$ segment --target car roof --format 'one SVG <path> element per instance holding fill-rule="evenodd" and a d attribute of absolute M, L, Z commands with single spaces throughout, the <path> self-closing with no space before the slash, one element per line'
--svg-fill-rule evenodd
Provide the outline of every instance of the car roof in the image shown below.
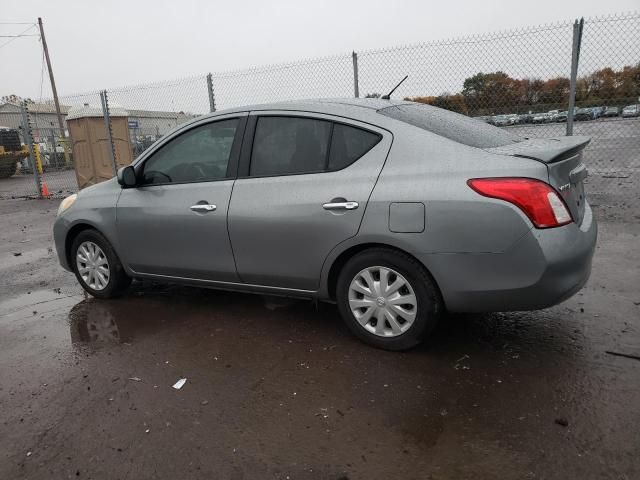
<path fill-rule="evenodd" d="M 327 98 L 325 99 L 312 99 L 285 101 L 269 103 L 249 105 L 222 110 L 217 111 L 199 118 L 213 117 L 232 113 L 254 111 L 262 111 L 275 110 L 309 112 L 341 116 L 366 121 L 372 121 L 381 117 L 375 113 L 382 109 L 399 105 L 412 104 L 416 103 L 402 100 L 373 98 Z"/>

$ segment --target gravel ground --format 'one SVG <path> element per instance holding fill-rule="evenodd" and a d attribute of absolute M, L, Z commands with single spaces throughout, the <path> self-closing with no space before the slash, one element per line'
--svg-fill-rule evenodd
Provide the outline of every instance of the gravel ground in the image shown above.
<path fill-rule="evenodd" d="M 0 479 L 92 478 L 97 479 L 192 478 L 267 479 L 496 479 L 640 479 L 640 360 L 611 355 L 607 351 L 640 355 L 639 223 L 623 223 L 599 207 L 600 236 L 591 279 L 580 293 L 559 306 L 536 312 L 446 317 L 426 346 L 404 353 L 391 353 L 369 348 L 349 335 L 334 306 L 170 286 L 136 284 L 126 297 L 109 302 L 84 297 L 73 276 L 59 268 L 52 246 L 51 227 L 57 206 L 56 201 L 0 200 Z M 188 379 L 180 391 L 171 387 L 180 377 Z"/>

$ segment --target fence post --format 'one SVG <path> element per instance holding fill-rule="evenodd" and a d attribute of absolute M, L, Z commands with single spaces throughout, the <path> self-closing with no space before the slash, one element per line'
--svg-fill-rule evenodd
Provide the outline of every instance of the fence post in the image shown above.
<path fill-rule="evenodd" d="M 112 130 L 108 100 L 107 92 L 108 91 L 104 90 L 100 92 L 101 103 L 107 136 L 109 147 L 110 155 L 112 163 L 112 168 L 114 176 L 117 174 L 117 168 L 116 155 L 113 140 Z"/>
<path fill-rule="evenodd" d="M 42 198 L 42 193 L 41 182 L 35 158 L 34 146 L 31 127 L 28 115 L 26 100 L 21 103 L 22 125 L 24 139 L 29 149 L 29 155 L 31 167 L 33 171 L 34 179 L 38 193 L 39 198 Z"/>
<path fill-rule="evenodd" d="M 573 36 L 572 53 L 571 66 L 570 85 L 569 102 L 567 114 L 567 120 L 566 135 L 569 136 L 573 135 L 574 115 L 578 68 L 583 28 L 584 22 L 584 18 L 581 18 L 580 21 L 576 20 L 573 26 Z"/>
<path fill-rule="evenodd" d="M 357 54 L 354 50 L 352 53 L 353 66 L 354 86 L 354 96 L 355 98 L 359 98 L 359 89 L 358 68 L 358 59 Z"/>
<path fill-rule="evenodd" d="M 207 80 L 207 86 L 210 109 L 210 112 L 214 112 L 216 111 L 215 102 L 215 98 L 213 88 L 212 79 L 212 75 L 213 74 L 209 73 L 206 78 Z"/>

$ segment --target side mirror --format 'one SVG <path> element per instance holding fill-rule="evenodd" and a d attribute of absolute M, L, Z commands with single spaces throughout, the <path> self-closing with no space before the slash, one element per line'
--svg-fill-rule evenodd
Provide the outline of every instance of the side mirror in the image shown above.
<path fill-rule="evenodd" d="M 133 166 L 129 165 L 130 166 L 121 167 L 117 172 L 117 179 L 119 184 L 124 188 L 128 188 L 135 187 L 137 183 L 136 177 L 135 170 Z"/>

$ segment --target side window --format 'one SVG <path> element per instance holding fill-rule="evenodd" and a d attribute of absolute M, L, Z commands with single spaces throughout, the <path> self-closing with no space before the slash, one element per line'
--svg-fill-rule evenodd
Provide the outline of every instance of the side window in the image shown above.
<path fill-rule="evenodd" d="M 347 167 L 365 154 L 379 142 L 381 138 L 380 134 L 373 133 L 362 129 L 341 124 L 335 124 L 331 144 L 329 162 L 328 166 L 329 170 L 338 170 Z"/>
<path fill-rule="evenodd" d="M 227 168 L 238 122 L 238 119 L 229 119 L 203 125 L 190 130 L 167 143 L 151 156 L 143 165 L 142 180 L 143 185 L 210 181 L 224 179 L 227 175 Z"/>
<path fill-rule="evenodd" d="M 249 175 L 254 176 L 287 175 L 285 174 L 318 172 L 326 170 L 327 156 L 332 122 L 307 118 L 266 116 L 258 118 L 254 138 Z"/>

